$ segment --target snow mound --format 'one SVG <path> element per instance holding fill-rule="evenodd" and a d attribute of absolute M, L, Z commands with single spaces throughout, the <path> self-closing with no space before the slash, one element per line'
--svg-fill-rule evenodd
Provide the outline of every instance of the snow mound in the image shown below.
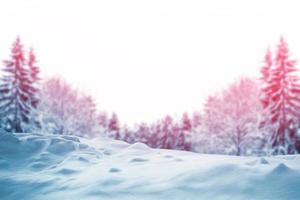
<path fill-rule="evenodd" d="M 215 199 L 219 200 L 228 199 L 236 200 L 247 199 L 272 199 L 276 200 L 299 199 L 300 195 L 300 155 L 261 158 L 214 155 L 206 155 L 187 152 L 157 149 L 152 149 L 142 143 L 130 144 L 106 138 L 86 139 L 73 136 L 34 134 L 18 134 L 0 133 L 0 200 L 22 199 L 27 200 L 54 199 L 107 200 L 131 200 L 135 199 L 148 200 L 163 200 L 167 199 L 178 200 L 198 200 Z"/>
<path fill-rule="evenodd" d="M 261 164 L 269 164 L 268 160 L 264 158 L 261 158 L 260 161 Z"/>
<path fill-rule="evenodd" d="M 127 148 L 130 149 L 131 149 L 143 151 L 148 151 L 150 149 L 147 145 L 143 143 L 138 142 L 136 143 L 135 143 L 131 145 L 129 145 L 131 146 Z"/>
<path fill-rule="evenodd" d="M 137 142 L 138 143 L 135 143 L 131 145 L 124 150 L 125 151 L 128 153 L 131 152 L 137 152 L 141 154 L 146 153 L 148 153 L 152 151 L 152 149 L 145 144 Z"/>
<path fill-rule="evenodd" d="M 279 165 L 273 169 L 270 174 L 275 175 L 287 174 L 292 172 L 292 170 L 283 163 L 279 163 L 281 164 L 277 164 Z"/>

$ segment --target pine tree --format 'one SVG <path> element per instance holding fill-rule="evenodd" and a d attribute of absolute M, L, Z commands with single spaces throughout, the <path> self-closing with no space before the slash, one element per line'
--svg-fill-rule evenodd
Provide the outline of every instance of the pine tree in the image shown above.
<path fill-rule="evenodd" d="M 295 126 L 297 121 L 297 116 L 299 116 L 300 103 L 299 94 L 300 90 L 300 86 L 298 82 L 298 77 L 294 74 L 297 70 L 295 67 L 297 61 L 289 59 L 289 52 L 288 45 L 282 37 L 277 49 L 274 65 L 271 71 L 270 78 L 268 85 L 265 91 L 267 96 L 268 96 L 272 99 L 268 108 L 271 118 L 271 122 L 276 125 L 277 128 L 272 137 L 272 145 L 276 154 L 280 154 L 295 153 Z"/>
<path fill-rule="evenodd" d="M 182 130 L 186 132 L 191 132 L 192 128 L 192 124 L 191 120 L 188 115 L 187 113 L 184 113 L 182 117 L 181 122 Z"/>
<path fill-rule="evenodd" d="M 140 123 L 137 127 L 137 133 L 135 135 L 136 138 L 135 139 L 148 145 L 151 146 L 151 141 L 150 143 L 151 139 L 150 129 L 149 126 L 145 123 L 144 122 Z"/>
<path fill-rule="evenodd" d="M 171 116 L 167 115 L 162 122 L 162 126 L 163 142 L 163 147 L 161 148 L 172 149 L 173 149 L 175 142 L 175 137 L 172 130 L 174 126 L 173 118 Z"/>
<path fill-rule="evenodd" d="M 268 47 L 264 60 L 264 66 L 262 66 L 261 71 L 262 77 L 259 79 L 261 80 L 263 85 L 262 88 L 262 93 L 261 102 L 264 108 L 268 107 L 270 102 L 270 96 L 267 95 L 269 89 L 268 84 L 270 80 L 271 71 L 272 65 L 272 55 L 270 50 Z"/>
<path fill-rule="evenodd" d="M 193 127 L 192 121 L 189 116 L 188 113 L 184 113 L 181 119 L 181 122 L 180 133 L 177 138 L 178 142 L 179 149 L 186 150 L 190 150 L 191 148 L 191 144 L 190 140 L 191 134 Z M 175 129 L 176 131 L 176 128 Z"/>
<path fill-rule="evenodd" d="M 193 129 L 196 129 L 201 126 L 202 117 L 201 116 L 200 112 L 194 112 L 192 119 L 192 125 Z"/>
<path fill-rule="evenodd" d="M 40 101 L 40 91 L 39 89 L 40 79 L 39 75 L 40 71 L 39 67 L 35 64 L 37 63 L 35 54 L 33 50 L 33 48 L 31 48 L 28 55 L 28 59 L 27 64 L 29 72 L 29 82 L 30 84 L 28 89 L 29 95 L 29 103 L 31 107 L 30 120 L 29 126 L 27 128 L 26 126 L 27 131 L 31 131 L 30 132 L 41 129 L 41 123 L 39 119 L 40 118 L 40 114 L 37 110 L 38 105 Z"/>
<path fill-rule="evenodd" d="M 109 120 L 108 125 L 108 131 L 111 132 L 109 133 L 114 135 L 112 136 L 116 139 L 119 139 L 120 137 L 120 129 L 118 116 L 117 116 L 114 112 Z"/>
<path fill-rule="evenodd" d="M 1 104 L 0 106 L 1 114 L 1 118 L 5 118 L 5 123 L 4 128 L 11 132 L 23 132 L 24 130 L 23 125 L 29 122 L 29 116 L 31 109 L 29 102 L 30 94 L 29 86 L 30 88 L 30 81 L 28 69 L 26 69 L 26 61 L 24 55 L 23 46 L 18 36 L 16 40 L 13 44 L 11 51 L 11 59 L 4 61 L 4 68 L 3 70 L 5 74 L 3 78 L 0 86 L 2 95 L 0 100 Z"/>
<path fill-rule="evenodd" d="M 38 86 L 40 79 L 39 75 L 40 71 L 38 66 L 36 64 L 36 57 L 32 47 L 29 53 L 28 59 L 28 63 L 30 78 L 30 89 L 29 87 L 30 93 L 30 102 L 32 107 L 35 108 L 37 107 L 39 99 L 38 96 L 39 89 Z"/>
<path fill-rule="evenodd" d="M 157 121 L 151 125 L 151 139 L 149 141 L 151 145 L 150 146 L 154 148 L 164 148 L 165 138 L 165 136 L 162 130 L 163 130 L 163 127 L 162 122 L 163 121 L 159 120 Z"/>

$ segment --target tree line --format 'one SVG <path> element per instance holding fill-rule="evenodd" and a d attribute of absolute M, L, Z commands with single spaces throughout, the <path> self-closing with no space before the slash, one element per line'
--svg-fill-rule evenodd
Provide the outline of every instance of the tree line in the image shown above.
<path fill-rule="evenodd" d="M 168 115 L 152 123 L 141 123 L 131 127 L 121 124 L 116 113 L 109 114 L 99 111 L 93 97 L 74 88 L 62 78 L 56 77 L 41 79 L 40 72 L 35 53 L 31 47 L 27 54 L 18 36 L 12 46 L 9 59 L 4 60 L 0 84 L 0 130 L 14 133 L 21 132 L 39 132 L 51 134 L 64 134 L 88 137 L 96 137 L 102 135 L 131 143 L 142 142 L 154 148 L 160 148 L 184 150 L 206 153 L 240 155 L 292 154 L 300 152 L 300 88 L 298 72 L 296 66 L 297 62 L 290 58 L 288 45 L 282 37 L 274 50 L 268 49 L 266 53 L 260 73 L 261 78 L 253 78 L 243 77 L 238 79 L 226 88 L 209 96 L 204 103 L 202 111 L 191 114 L 185 113 L 178 117 Z"/>

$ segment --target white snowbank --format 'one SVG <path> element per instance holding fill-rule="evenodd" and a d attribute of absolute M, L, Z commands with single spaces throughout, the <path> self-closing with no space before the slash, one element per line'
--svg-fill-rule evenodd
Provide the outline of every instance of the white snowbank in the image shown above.
<path fill-rule="evenodd" d="M 141 143 L 130 145 L 124 142 L 101 138 L 91 140 L 70 136 L 26 134 L 8 134 L 0 133 L 0 200 L 7 200 L 43 200 L 47 199 L 98 200 L 114 199 L 119 200 L 204 200 L 210 199 L 217 200 L 253 199 L 292 200 L 300 199 L 300 156 L 254 157 L 243 157 L 212 155 L 205 155 L 180 151 L 162 150 L 154 150 Z"/>

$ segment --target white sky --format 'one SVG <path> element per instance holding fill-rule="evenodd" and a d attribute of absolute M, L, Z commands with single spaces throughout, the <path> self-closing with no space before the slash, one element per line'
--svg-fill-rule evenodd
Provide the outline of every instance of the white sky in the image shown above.
<path fill-rule="evenodd" d="M 117 112 L 122 121 L 129 123 L 155 120 L 167 114 L 179 114 L 201 109 L 203 101 L 208 94 L 227 85 L 239 76 L 259 76 L 259 69 L 266 49 L 270 44 L 273 48 L 282 34 L 290 44 L 293 58 L 300 58 L 300 8 L 296 1 L 256 0 L 247 1 L 239 0 L 212 0 L 208 1 L 186 0 L 147 0 L 104 0 L 0 0 L 0 59 L 8 58 L 10 46 L 18 33 L 27 47 L 33 45 L 36 50 L 43 76 L 60 75 L 64 77 L 75 86 L 85 90 L 96 98 L 101 110 L 113 111 Z"/>

